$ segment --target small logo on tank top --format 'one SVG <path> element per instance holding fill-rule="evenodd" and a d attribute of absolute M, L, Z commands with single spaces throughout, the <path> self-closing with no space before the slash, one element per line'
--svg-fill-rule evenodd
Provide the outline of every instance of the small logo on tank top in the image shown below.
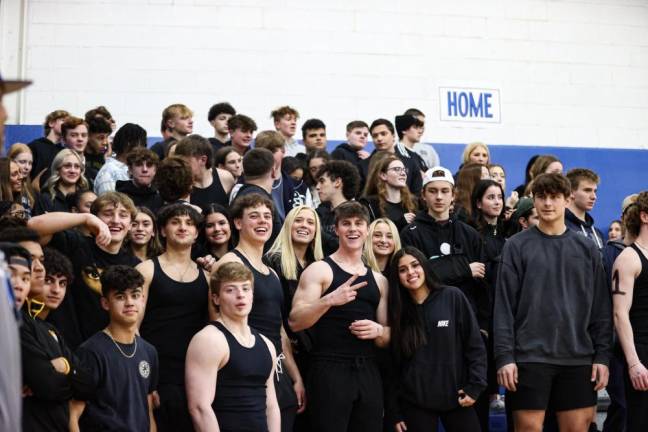
<path fill-rule="evenodd" d="M 139 372 L 142 377 L 146 379 L 149 377 L 150 373 L 150 366 L 148 362 L 144 360 L 142 360 L 139 364 Z"/>
<path fill-rule="evenodd" d="M 438 327 L 449 327 L 449 320 L 439 320 L 437 326 Z"/>

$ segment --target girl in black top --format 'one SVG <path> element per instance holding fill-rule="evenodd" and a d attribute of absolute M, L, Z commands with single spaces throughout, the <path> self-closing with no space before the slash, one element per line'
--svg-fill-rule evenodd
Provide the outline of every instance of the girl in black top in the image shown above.
<path fill-rule="evenodd" d="M 80 190 L 89 190 L 91 185 L 85 176 L 85 164 L 81 157 L 74 151 L 70 149 L 62 149 L 55 157 L 51 164 L 50 176 L 41 190 L 40 198 L 34 209 L 34 214 L 37 215 L 49 212 L 60 211 L 69 212 L 70 208 L 65 198 L 70 193 Z"/>
<path fill-rule="evenodd" d="M 192 258 L 201 257 L 208 254 L 214 257 L 215 261 L 219 259 L 228 252 L 233 249 L 232 226 L 229 211 L 220 204 L 213 203 L 203 209 L 204 222 L 201 231 L 199 239 L 192 252 Z"/>
<path fill-rule="evenodd" d="M 480 427 L 475 411 L 471 408 L 486 385 L 486 354 L 475 316 L 467 299 L 457 288 L 438 285 L 426 257 L 414 247 L 405 247 L 396 253 L 392 259 L 388 314 L 391 331 L 391 346 L 395 360 L 396 367 L 388 413 L 398 432 L 436 431 L 439 417 L 448 432 L 464 431 L 469 432 L 479 431 Z"/>
<path fill-rule="evenodd" d="M 368 208 L 371 220 L 383 217 L 391 219 L 396 225 L 399 231 L 414 220 L 417 208 L 407 185 L 407 169 L 399 158 L 394 155 L 388 155 L 379 160 L 376 165 L 370 168 L 361 203 Z"/>

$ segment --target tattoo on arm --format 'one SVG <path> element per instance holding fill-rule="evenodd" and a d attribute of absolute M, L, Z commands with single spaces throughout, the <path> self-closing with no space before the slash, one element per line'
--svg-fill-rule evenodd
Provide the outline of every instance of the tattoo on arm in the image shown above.
<path fill-rule="evenodd" d="M 612 281 L 613 287 L 612 291 L 612 295 L 625 295 L 626 293 L 620 290 L 619 285 L 619 274 L 618 269 L 616 269 L 613 274 Z"/>

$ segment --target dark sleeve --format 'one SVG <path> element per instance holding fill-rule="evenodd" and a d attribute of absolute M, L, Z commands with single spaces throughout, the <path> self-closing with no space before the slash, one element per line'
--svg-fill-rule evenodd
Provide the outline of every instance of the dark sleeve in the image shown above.
<path fill-rule="evenodd" d="M 406 246 L 412 246 L 422 251 L 426 250 L 421 246 L 423 246 L 419 240 L 419 236 L 413 234 L 413 232 L 419 230 L 411 230 L 410 228 L 415 225 L 410 224 L 401 230 L 400 235 L 401 242 L 403 247 Z"/>
<path fill-rule="evenodd" d="M 518 262 L 519 254 L 515 243 L 510 241 L 505 244 L 502 253 L 502 260 L 499 267 L 495 290 L 494 321 L 493 319 L 494 337 L 494 353 L 496 368 L 498 369 L 507 364 L 515 362 L 514 350 L 515 342 L 514 326 L 515 310 L 521 286 L 521 277 L 522 271 L 520 263 Z"/>
<path fill-rule="evenodd" d="M 344 152 L 339 148 L 335 148 L 331 154 L 331 159 L 336 160 L 346 160 L 345 156 L 344 158 Z"/>
<path fill-rule="evenodd" d="M 385 396 L 385 417 L 390 425 L 394 425 L 404 420 L 404 416 L 399 402 L 400 384 L 398 378 L 401 376 L 402 364 L 391 351 L 390 353 L 392 361 L 389 363 L 392 369 L 387 375 L 387 390 Z"/>
<path fill-rule="evenodd" d="M 51 362 L 52 357 L 37 339 L 33 325 L 24 324 L 20 334 L 23 374 L 23 382 L 25 386 L 29 387 L 35 396 L 41 399 L 55 401 L 64 401 L 69 400 L 72 396 L 72 389 L 67 375 L 57 372 Z"/>
<path fill-rule="evenodd" d="M 52 206 L 51 197 L 48 193 L 41 193 L 35 200 L 33 208 L 33 216 L 38 216 L 46 213 L 51 211 Z"/>
<path fill-rule="evenodd" d="M 459 318 L 464 358 L 468 373 L 467 381 L 463 389 L 465 393 L 473 399 L 476 400 L 486 387 L 487 383 L 486 379 L 487 363 L 486 350 L 477 322 L 477 320 L 467 299 L 463 294 L 457 293 L 460 298 L 456 306 L 456 313 Z"/>
<path fill-rule="evenodd" d="M 613 327 L 612 316 L 611 293 L 608 287 L 603 266 L 597 249 L 593 252 L 594 267 L 593 271 L 594 281 L 594 294 L 588 330 L 593 343 L 595 352 L 593 362 L 601 364 L 608 365 L 612 347 Z"/>
<path fill-rule="evenodd" d="M 74 398 L 78 400 L 87 400 L 91 399 L 95 396 L 97 386 L 99 381 L 94 369 L 90 368 L 99 362 L 95 361 L 89 364 L 82 361 L 67 346 L 60 335 L 59 336 L 63 352 L 70 365 L 70 372 L 68 375 Z"/>
<path fill-rule="evenodd" d="M 408 185 L 411 192 L 415 197 L 419 196 L 422 189 L 422 181 L 421 170 L 419 169 L 412 168 L 408 180 L 409 180 Z M 416 165 L 415 163 L 411 165 Z"/>
<path fill-rule="evenodd" d="M 79 249 L 83 247 L 82 242 L 84 241 L 83 236 L 79 231 L 72 229 L 68 230 L 62 231 L 53 235 L 49 245 L 50 246 L 55 248 L 62 253 L 68 256 L 74 251 Z"/>

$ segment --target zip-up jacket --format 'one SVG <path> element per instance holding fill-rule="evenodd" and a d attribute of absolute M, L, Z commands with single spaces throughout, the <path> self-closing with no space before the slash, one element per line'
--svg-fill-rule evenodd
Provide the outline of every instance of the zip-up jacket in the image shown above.
<path fill-rule="evenodd" d="M 461 291 L 454 287 L 444 286 L 432 292 L 422 304 L 417 306 L 417 311 L 425 328 L 426 344 L 418 349 L 412 357 L 397 363 L 395 376 L 398 382 L 393 386 L 396 392 L 389 392 L 399 400 L 433 412 L 443 412 L 458 408 L 458 391 L 463 390 L 467 395 L 476 400 L 485 388 L 487 363 L 486 350 L 474 314 L 468 301 Z M 389 416 L 395 423 L 403 419 L 397 404 L 388 403 L 390 409 L 396 410 Z"/>
<path fill-rule="evenodd" d="M 605 245 L 603 234 L 599 229 L 594 226 L 594 220 L 589 213 L 585 213 L 585 221 L 581 220 L 572 212 L 568 208 L 565 211 L 565 223 L 568 229 L 578 233 L 594 242 L 599 250 L 602 250 Z"/>
<path fill-rule="evenodd" d="M 593 242 L 567 229 L 562 235 L 546 235 L 535 226 L 509 238 L 503 248 L 496 288 L 494 322 L 494 353 L 497 368 L 516 362 L 529 362 L 571 366 L 599 363 L 607 365 L 611 354 L 612 328 L 611 294 L 607 286 L 600 253 Z"/>
<path fill-rule="evenodd" d="M 403 229 L 400 234 L 402 245 L 415 247 L 428 257 L 432 265 L 435 274 L 442 283 L 460 288 L 469 300 L 477 317 L 480 329 L 488 330 L 491 315 L 492 303 L 485 284 L 480 280 L 473 278 L 469 264 L 473 262 L 483 262 L 483 249 L 481 237 L 475 229 L 451 216 L 449 220 L 443 223 L 439 223 L 426 212 L 421 210 L 417 215 L 414 221 Z"/>

